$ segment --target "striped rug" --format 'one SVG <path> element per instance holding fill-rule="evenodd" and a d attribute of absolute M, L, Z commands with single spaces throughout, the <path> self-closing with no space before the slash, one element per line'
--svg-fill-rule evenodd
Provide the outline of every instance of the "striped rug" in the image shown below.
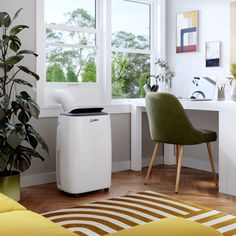
<path fill-rule="evenodd" d="M 83 205 L 73 208 L 59 210 L 50 212 L 43 214 L 47 218 L 80 235 L 93 235 L 91 236 L 103 235 L 146 223 L 152 221 L 168 217 L 182 217 L 191 221 L 195 221 L 207 226 L 213 227 L 226 236 L 231 236 L 236 235 L 236 217 L 231 215 L 226 214 L 197 205 L 183 201 L 158 193 L 150 191 L 145 191 L 134 194 L 130 194 L 122 197 L 118 197 Z"/>

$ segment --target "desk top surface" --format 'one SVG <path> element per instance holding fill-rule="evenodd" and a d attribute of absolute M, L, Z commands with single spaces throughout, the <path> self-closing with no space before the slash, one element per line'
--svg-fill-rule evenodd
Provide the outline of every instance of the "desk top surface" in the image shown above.
<path fill-rule="evenodd" d="M 191 110 L 197 110 L 216 111 L 235 111 L 236 113 L 236 102 L 234 101 L 229 100 L 223 101 L 218 101 L 214 100 L 210 101 L 198 101 L 181 99 L 179 100 L 184 108 L 184 109 Z M 136 101 L 132 102 L 132 105 L 138 107 L 145 107 L 145 100 L 143 99 L 137 99 Z"/>

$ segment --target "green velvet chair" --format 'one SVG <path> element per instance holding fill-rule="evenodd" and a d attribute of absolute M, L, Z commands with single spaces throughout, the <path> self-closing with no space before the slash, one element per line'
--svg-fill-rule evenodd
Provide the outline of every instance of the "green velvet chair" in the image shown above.
<path fill-rule="evenodd" d="M 184 145 L 193 145 L 197 144 L 206 143 L 207 145 L 210 162 L 216 186 L 217 186 L 217 179 L 215 171 L 214 160 L 211 147 L 211 142 L 216 141 L 217 137 L 217 133 L 212 131 L 206 130 L 201 130 L 195 129 L 192 125 L 185 112 L 181 104 L 178 99 L 174 96 L 168 93 L 163 93 L 159 92 L 157 93 L 150 93 L 146 95 L 146 106 L 148 117 L 150 132 L 152 140 L 156 142 L 145 181 L 146 185 L 158 150 L 158 148 L 160 143 L 165 143 L 172 144 L 176 145 L 176 158 L 177 170 L 175 191 L 177 194 L 179 187 L 180 175 L 182 162 L 183 152 Z"/>

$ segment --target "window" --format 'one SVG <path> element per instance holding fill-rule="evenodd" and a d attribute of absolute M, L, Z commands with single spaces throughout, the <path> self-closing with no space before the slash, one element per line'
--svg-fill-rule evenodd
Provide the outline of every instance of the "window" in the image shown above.
<path fill-rule="evenodd" d="M 151 52 L 151 4 L 149 3 L 124 0 L 112 0 L 112 98 L 138 98 L 144 96 L 143 87 L 146 81 L 146 77 L 150 74 Z"/>
<path fill-rule="evenodd" d="M 96 43 L 97 36 L 95 6 L 95 0 L 68 0 L 64 1 L 52 0 L 45 0 L 45 17 L 46 39 L 46 82 L 97 82 L 96 68 L 97 66 L 96 60 L 97 52 L 97 41 Z"/>
<path fill-rule="evenodd" d="M 161 23 L 165 20 L 165 0 L 65 0 L 36 0 L 37 5 L 37 51 L 39 55 L 37 62 L 37 71 L 40 75 L 41 79 L 37 85 L 37 101 L 41 107 L 53 107 L 54 111 L 59 111 L 60 107 L 55 100 L 55 89 L 61 89 L 69 91 L 76 99 L 81 106 L 90 106 L 99 105 L 104 103 L 109 104 L 113 98 L 139 98 L 144 96 L 143 86 L 146 81 L 146 77 L 152 73 L 156 73 L 155 60 L 158 56 L 164 59 L 165 43 L 165 24 Z"/>

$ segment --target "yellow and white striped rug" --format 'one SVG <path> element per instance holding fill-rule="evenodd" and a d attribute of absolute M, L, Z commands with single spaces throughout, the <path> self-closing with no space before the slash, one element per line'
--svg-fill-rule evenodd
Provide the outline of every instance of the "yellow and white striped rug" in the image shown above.
<path fill-rule="evenodd" d="M 192 221 L 198 222 L 204 225 L 213 227 L 226 236 L 231 236 L 236 235 L 236 217 L 231 215 L 226 214 L 197 205 L 183 201 L 158 193 L 150 191 L 145 191 L 135 194 L 131 194 L 121 197 L 113 198 L 106 200 L 83 205 L 73 208 L 59 210 L 50 212 L 43 214 L 47 218 L 80 235 L 93 235 L 91 236 L 103 235 L 146 223 L 151 221 L 169 217 L 182 217 Z"/>

